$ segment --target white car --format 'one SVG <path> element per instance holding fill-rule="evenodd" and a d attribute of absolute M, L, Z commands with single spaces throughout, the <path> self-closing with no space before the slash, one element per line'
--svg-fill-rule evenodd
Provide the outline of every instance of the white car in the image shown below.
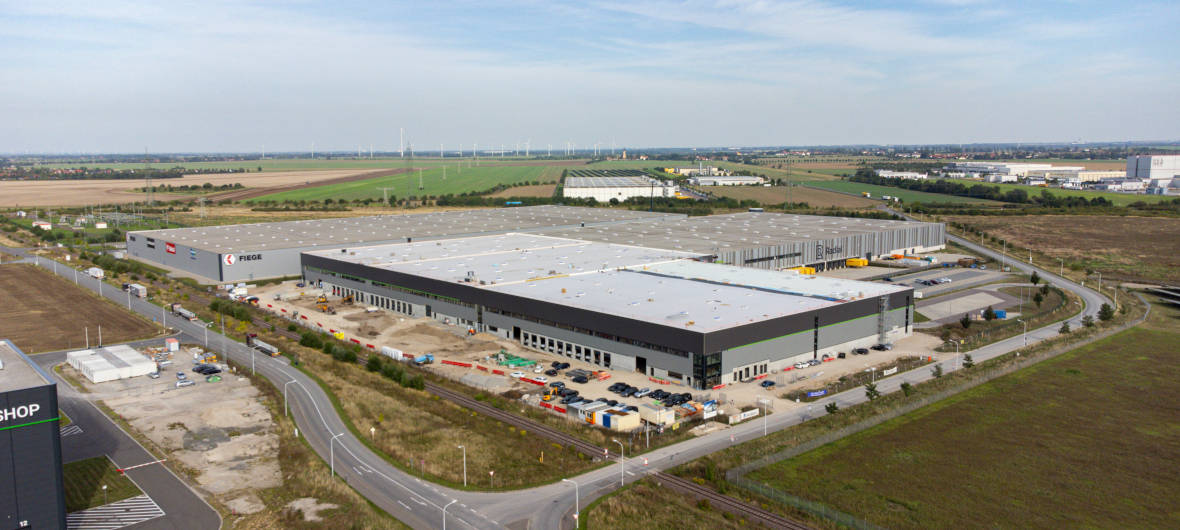
<path fill-rule="evenodd" d="M 521 378 L 525 377 L 525 373 L 520 371 L 517 371 L 510 374 L 512 378 L 520 379 Z"/>
<path fill-rule="evenodd" d="M 537 376 L 532 378 L 534 382 L 535 381 L 539 383 L 543 384 L 547 383 L 547 378 L 543 376 Z"/>
<path fill-rule="evenodd" d="M 545 369 L 543 365 L 538 364 L 533 370 L 533 373 L 539 374 L 544 372 Z"/>
<path fill-rule="evenodd" d="M 806 362 L 799 362 L 794 365 L 795 370 L 796 369 L 803 369 L 807 368 L 811 365 L 810 364 Z"/>

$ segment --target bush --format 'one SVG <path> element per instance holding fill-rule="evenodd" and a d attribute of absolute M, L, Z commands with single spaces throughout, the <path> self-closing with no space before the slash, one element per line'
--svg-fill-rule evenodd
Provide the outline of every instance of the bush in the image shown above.
<path fill-rule="evenodd" d="M 1089 315 L 1087 315 L 1082 318 L 1082 324 L 1086 327 L 1092 327 L 1095 325 L 1094 321 L 1093 316 Z"/>
<path fill-rule="evenodd" d="M 371 372 L 380 372 L 382 368 L 382 363 L 380 359 L 377 355 L 370 355 L 366 363 L 366 369 Z"/>
<path fill-rule="evenodd" d="M 903 382 L 900 387 L 903 392 L 905 396 L 910 396 L 913 391 L 913 387 L 911 383 L 907 382 Z"/>
<path fill-rule="evenodd" d="M 832 402 L 825 405 L 826 412 L 830 414 L 834 414 L 839 411 L 839 407 L 837 403 Z"/>
<path fill-rule="evenodd" d="M 932 373 L 935 378 L 939 378 L 943 376 L 943 369 L 941 365 L 942 364 L 938 364 L 933 367 Z"/>
<path fill-rule="evenodd" d="M 1114 315 L 1114 311 L 1113 307 L 1106 303 L 1103 303 L 1098 313 L 1098 316 L 1101 321 L 1108 321 L 1112 319 Z"/>
<path fill-rule="evenodd" d="M 1071 328 L 1068 322 L 1063 322 L 1061 327 L 1058 329 L 1059 334 L 1067 334 L 1071 332 Z"/>
<path fill-rule="evenodd" d="M 297 324 L 293 323 L 289 323 L 287 327 L 287 330 L 291 332 L 295 332 L 298 328 Z"/>
<path fill-rule="evenodd" d="M 975 364 L 971 355 L 968 354 L 963 357 L 963 364 L 964 368 L 972 368 Z"/>
<path fill-rule="evenodd" d="M 1040 284 L 1039 283 L 1041 279 L 1037 271 L 1033 271 L 1030 276 L 1030 282 L 1034 285 Z"/>
<path fill-rule="evenodd" d="M 869 384 L 865 385 L 865 393 L 867 398 L 872 401 L 880 397 L 881 393 L 877 390 L 877 386 L 874 382 Z"/>

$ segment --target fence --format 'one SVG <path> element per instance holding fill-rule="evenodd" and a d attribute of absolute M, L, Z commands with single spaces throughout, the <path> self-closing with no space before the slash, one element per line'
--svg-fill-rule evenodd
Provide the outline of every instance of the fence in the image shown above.
<path fill-rule="evenodd" d="M 1147 307 L 1143 315 L 1121 326 L 1098 333 L 1081 343 L 1068 343 L 1046 351 L 1026 356 L 1014 362 L 988 367 L 979 366 L 973 369 L 969 380 L 934 394 L 909 401 L 896 408 L 763 457 L 726 471 L 726 481 L 748 491 L 846 526 L 861 529 L 877 529 L 877 526 L 816 502 L 797 497 L 760 482 L 745 478 L 747 473 L 797 456 L 950 397 L 995 379 L 1057 356 L 1088 343 L 1102 339 L 1123 331 L 1145 321 L 1150 311 L 1150 306 L 1142 296 L 1135 294 Z"/>

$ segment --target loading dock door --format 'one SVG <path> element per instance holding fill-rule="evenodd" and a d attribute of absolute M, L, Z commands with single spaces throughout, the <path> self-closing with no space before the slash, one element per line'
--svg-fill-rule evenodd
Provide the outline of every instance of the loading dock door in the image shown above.
<path fill-rule="evenodd" d="M 635 367 L 635 371 L 640 373 L 647 374 L 647 364 L 646 357 L 638 356 L 634 359 L 636 360 Z"/>
<path fill-rule="evenodd" d="M 514 340 L 521 340 L 521 328 L 516 326 L 514 326 L 512 331 L 512 335 Z"/>

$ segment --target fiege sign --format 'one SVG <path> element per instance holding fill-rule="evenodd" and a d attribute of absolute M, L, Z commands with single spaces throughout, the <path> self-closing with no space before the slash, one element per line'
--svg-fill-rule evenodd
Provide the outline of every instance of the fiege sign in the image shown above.
<path fill-rule="evenodd" d="M 172 254 L 176 254 L 176 247 L 174 243 L 166 242 L 165 245 L 165 249 L 167 253 Z"/>

